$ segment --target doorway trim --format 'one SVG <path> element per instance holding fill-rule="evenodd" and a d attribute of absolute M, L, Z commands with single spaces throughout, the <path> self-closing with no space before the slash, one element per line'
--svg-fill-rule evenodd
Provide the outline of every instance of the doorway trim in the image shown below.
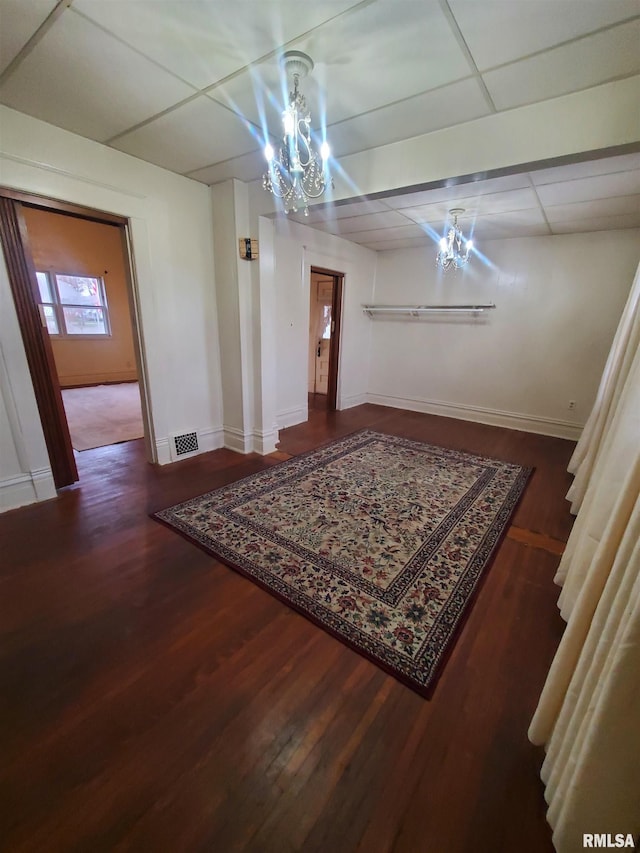
<path fill-rule="evenodd" d="M 127 280 L 135 352 L 142 408 L 146 457 L 151 462 L 156 462 L 148 395 L 148 381 L 140 323 L 139 299 L 136 284 L 128 219 L 121 216 L 42 196 L 0 187 L 0 239 L 6 260 L 8 275 L 42 426 L 56 490 L 79 480 L 50 340 L 45 330 L 46 324 L 40 316 L 37 284 L 28 235 L 21 209 L 28 206 L 116 226 L 120 229 Z"/>
<path fill-rule="evenodd" d="M 335 411 L 337 407 L 339 361 L 342 309 L 344 278 L 344 273 L 311 264 L 309 274 L 309 288 L 311 292 L 311 277 L 313 273 L 324 275 L 333 278 L 331 318 L 331 333 L 330 340 L 327 397 L 327 411 Z"/>

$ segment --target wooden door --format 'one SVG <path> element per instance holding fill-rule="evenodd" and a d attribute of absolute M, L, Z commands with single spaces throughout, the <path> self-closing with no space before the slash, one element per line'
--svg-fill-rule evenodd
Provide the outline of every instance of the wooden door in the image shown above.
<path fill-rule="evenodd" d="M 326 395 L 328 390 L 332 325 L 333 277 L 313 273 L 311 280 L 311 291 L 309 337 L 309 368 L 308 387 L 309 393 L 321 394 Z"/>
<path fill-rule="evenodd" d="M 71 484 L 79 479 L 63 406 L 61 393 L 45 319 L 40 315 L 38 288 L 20 201 L 2 196 L 0 200 L 0 239 L 5 257 L 10 283 L 41 420 L 44 437 L 49 455 L 54 482 L 57 489 Z"/>

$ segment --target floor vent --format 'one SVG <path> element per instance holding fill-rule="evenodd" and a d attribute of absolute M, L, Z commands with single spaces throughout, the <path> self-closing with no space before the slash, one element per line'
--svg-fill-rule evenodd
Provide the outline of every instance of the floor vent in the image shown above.
<path fill-rule="evenodd" d="M 175 455 L 178 457 L 198 451 L 198 439 L 196 431 L 174 436 Z"/>

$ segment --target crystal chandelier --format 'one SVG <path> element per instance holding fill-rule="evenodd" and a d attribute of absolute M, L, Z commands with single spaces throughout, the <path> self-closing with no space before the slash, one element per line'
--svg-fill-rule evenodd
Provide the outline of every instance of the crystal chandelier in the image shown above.
<path fill-rule="evenodd" d="M 464 213 L 464 209 L 460 208 L 454 208 L 448 212 L 453 217 L 453 221 L 450 226 L 446 237 L 442 237 L 439 244 L 439 249 L 436 260 L 437 265 L 445 271 L 456 270 L 466 265 L 469 260 L 469 254 L 473 247 L 473 241 L 465 239 L 457 224 L 458 215 Z"/>
<path fill-rule="evenodd" d="M 311 58 L 299 51 L 288 51 L 283 54 L 281 64 L 288 78 L 292 78 L 293 88 L 289 95 L 289 103 L 282 115 L 284 132 L 282 144 L 277 155 L 269 142 L 265 147 L 264 152 L 269 165 L 263 177 L 263 188 L 282 200 L 286 212 L 296 212 L 301 209 L 308 215 L 308 199 L 318 199 L 328 187 L 333 187 L 333 182 L 327 171 L 327 162 L 331 152 L 326 141 L 320 146 L 320 159 L 312 147 L 310 130 L 311 118 L 305 99 L 299 89 L 299 82 L 314 67 Z"/>

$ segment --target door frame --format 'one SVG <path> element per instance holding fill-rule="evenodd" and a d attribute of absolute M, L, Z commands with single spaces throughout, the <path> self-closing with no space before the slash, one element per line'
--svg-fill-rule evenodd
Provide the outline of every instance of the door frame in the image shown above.
<path fill-rule="evenodd" d="M 39 309 L 39 294 L 28 234 L 22 211 L 24 205 L 119 227 L 121 236 L 137 370 L 141 400 L 146 454 L 149 461 L 155 462 L 155 449 L 147 390 L 148 384 L 143 342 L 140 325 L 140 314 L 128 220 L 121 216 L 50 198 L 0 187 L 0 243 L 4 252 L 8 275 L 42 426 L 56 490 L 78 481 L 78 474 L 50 339 Z"/>
<path fill-rule="evenodd" d="M 335 411 L 337 407 L 337 399 L 340 343 L 343 293 L 344 285 L 344 273 L 311 264 L 310 270 L 309 285 L 311 289 L 311 275 L 315 273 L 333 278 L 331 315 L 332 321 L 329 354 L 329 364 L 327 398 L 327 411 Z"/>

